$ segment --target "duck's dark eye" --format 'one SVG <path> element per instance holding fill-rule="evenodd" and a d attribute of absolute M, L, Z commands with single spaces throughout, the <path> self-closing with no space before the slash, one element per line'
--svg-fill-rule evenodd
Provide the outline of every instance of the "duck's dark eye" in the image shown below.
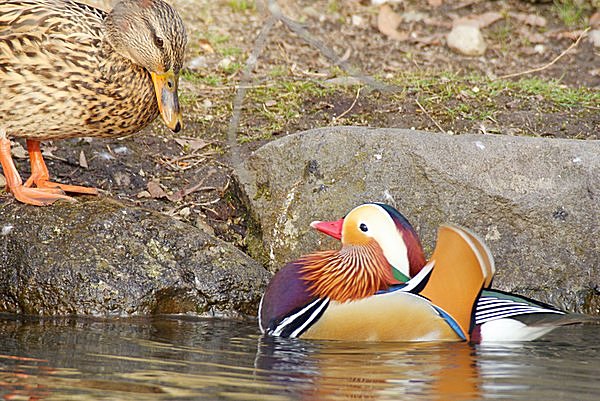
<path fill-rule="evenodd" d="M 162 49 L 164 45 L 164 41 L 161 37 L 155 36 L 154 41 L 156 46 L 160 49 Z"/>
<path fill-rule="evenodd" d="M 367 232 L 368 230 L 368 228 L 366 224 L 362 223 L 359 225 L 359 229 L 364 232 Z"/>

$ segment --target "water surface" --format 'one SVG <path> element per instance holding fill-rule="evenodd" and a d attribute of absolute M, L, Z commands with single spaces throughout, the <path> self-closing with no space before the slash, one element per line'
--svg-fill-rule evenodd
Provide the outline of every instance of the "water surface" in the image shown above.
<path fill-rule="evenodd" d="M 174 317 L 101 321 L 77 318 L 44 320 L 11 316 L 0 316 L 0 397 L 17 400 L 386 400 L 467 400 L 490 399 L 533 400 L 600 400 L 600 325 L 576 326 L 559 329 L 538 342 L 487 346 L 472 346 L 464 343 L 430 344 L 319 342 L 288 339 L 264 338 L 258 333 L 255 322 Z"/>

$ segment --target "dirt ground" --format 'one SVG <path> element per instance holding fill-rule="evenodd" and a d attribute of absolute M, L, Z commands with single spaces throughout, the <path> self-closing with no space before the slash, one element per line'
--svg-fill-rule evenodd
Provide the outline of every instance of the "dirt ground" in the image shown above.
<path fill-rule="evenodd" d="M 587 36 L 580 38 L 588 26 L 600 28 L 599 1 L 568 0 L 551 2 L 454 0 L 404 1 L 387 5 L 386 13 L 398 22 L 391 33 L 389 24 L 381 22 L 382 6 L 356 0 L 278 1 L 284 14 L 297 21 L 312 36 L 337 55 L 337 60 L 328 59 L 321 50 L 280 22 L 273 27 L 248 84 L 235 142 L 228 141 L 227 131 L 232 114 L 233 101 L 247 58 L 255 45 L 256 37 L 270 14 L 264 6 L 251 1 L 172 0 L 187 24 L 189 39 L 185 70 L 180 81 L 180 97 L 185 115 L 185 130 L 174 135 L 159 120 L 135 136 L 106 140 L 76 139 L 47 143 L 44 148 L 49 169 L 59 181 L 98 187 L 103 194 L 165 213 L 194 224 L 244 248 L 245 228 L 244 211 L 233 192 L 231 146 L 239 147 L 242 157 L 267 141 L 310 128 L 337 125 L 412 128 L 459 135 L 465 133 L 522 135 L 593 140 L 600 136 L 600 47 L 595 48 Z M 446 36 L 459 17 L 479 21 L 488 48 L 483 56 L 469 57 L 451 51 L 446 44 Z M 344 68 L 348 66 L 384 85 L 382 90 L 351 79 Z M 20 174 L 27 177 L 30 170 L 22 148 L 13 147 Z M 1 194 L 0 202 L 14 202 L 9 195 Z M 489 24 L 489 15 L 497 19 Z"/>

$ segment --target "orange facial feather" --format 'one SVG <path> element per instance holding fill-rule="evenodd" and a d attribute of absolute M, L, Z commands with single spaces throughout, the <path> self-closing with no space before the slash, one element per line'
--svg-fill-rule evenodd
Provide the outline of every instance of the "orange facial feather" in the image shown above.
<path fill-rule="evenodd" d="M 391 267 L 378 244 L 374 240 L 364 245 L 352 246 L 344 246 L 340 251 L 323 251 L 304 256 L 297 262 L 302 265 L 301 270 L 304 279 L 309 283 L 309 290 L 318 297 L 326 297 L 339 302 L 344 302 L 363 298 L 373 295 L 380 290 L 387 289 L 390 285 L 399 283 L 393 276 Z"/>

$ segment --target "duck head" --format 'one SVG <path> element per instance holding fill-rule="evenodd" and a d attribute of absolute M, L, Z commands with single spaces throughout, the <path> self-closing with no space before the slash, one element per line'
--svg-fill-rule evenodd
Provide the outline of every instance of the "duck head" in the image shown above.
<path fill-rule="evenodd" d="M 394 208 L 386 204 L 380 203 L 368 203 L 356 207 L 343 218 L 335 221 L 312 221 L 311 227 L 341 241 L 343 245 L 354 244 L 362 244 L 371 241 L 375 241 L 381 249 L 385 258 L 393 269 L 393 276 L 400 282 L 405 282 L 416 275 L 426 263 L 422 246 L 415 230 L 404 216 Z M 365 248 L 358 247 L 357 252 Z"/>
<path fill-rule="evenodd" d="M 177 95 L 179 74 L 182 67 L 185 48 L 187 41 L 185 28 L 179 15 L 170 5 L 161 0 L 120 0 L 106 18 L 105 23 L 106 35 L 109 43 L 117 53 L 149 71 L 153 82 L 161 116 L 167 126 L 176 133 L 182 128 L 182 118 Z"/>

